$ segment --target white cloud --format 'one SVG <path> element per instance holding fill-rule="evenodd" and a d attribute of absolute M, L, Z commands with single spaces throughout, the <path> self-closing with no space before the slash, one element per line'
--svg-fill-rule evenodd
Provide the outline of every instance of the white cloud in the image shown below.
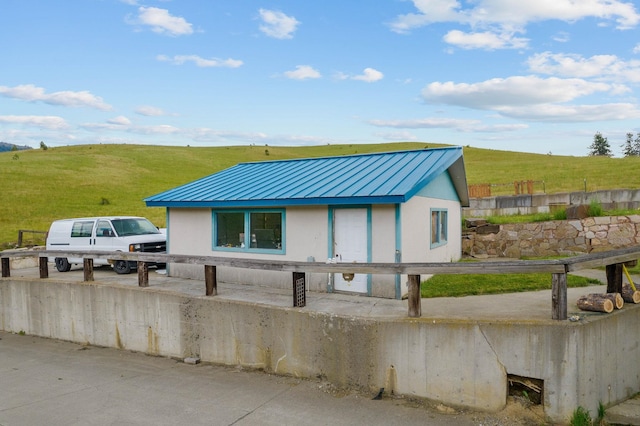
<path fill-rule="evenodd" d="M 542 74 L 566 76 L 568 77 L 591 78 L 605 79 L 617 81 L 640 82 L 640 60 L 634 60 L 626 62 L 613 55 L 595 55 L 587 58 L 574 54 L 554 54 L 550 52 L 543 52 L 530 57 L 527 62 L 530 69 L 534 72 Z"/>
<path fill-rule="evenodd" d="M 137 108 L 136 108 L 135 112 L 140 115 L 147 116 L 161 116 L 168 115 L 165 111 L 160 108 L 155 107 L 151 106 L 141 106 Z"/>
<path fill-rule="evenodd" d="M 509 33 L 523 32 L 528 24 L 548 20 L 559 20 L 569 23 L 588 18 L 594 18 L 606 23 L 615 22 L 617 28 L 622 30 L 634 28 L 640 23 L 640 15 L 636 10 L 633 3 L 616 0 L 547 0 L 525 1 L 484 0 L 463 3 L 456 0 L 412 0 L 417 12 L 398 16 L 390 25 L 391 30 L 400 33 L 407 33 L 413 29 L 436 23 L 456 23 L 469 26 L 474 32 L 463 37 L 463 32 L 450 32 L 445 38 L 445 42 L 453 42 L 466 48 L 496 46 L 500 38 Z M 527 39 L 513 39 L 513 42 L 503 44 L 501 48 L 520 48 Z M 476 28 L 486 30 L 476 32 Z M 495 37 L 488 37 L 491 32 Z"/>
<path fill-rule="evenodd" d="M 118 116 L 108 120 L 106 121 L 110 124 L 113 124 L 119 126 L 128 126 L 132 123 L 131 122 L 127 117 L 123 116 Z"/>
<path fill-rule="evenodd" d="M 370 83 L 371 82 L 375 82 L 380 80 L 384 77 L 383 73 L 375 69 L 371 68 L 364 68 L 363 74 L 352 77 L 353 79 Z"/>
<path fill-rule="evenodd" d="M 428 85 L 422 91 L 423 98 L 430 103 L 447 104 L 479 109 L 492 109 L 500 106 L 515 105 L 526 105 L 565 102 L 571 101 L 579 97 L 601 92 L 608 92 L 618 88 L 605 83 L 591 82 L 580 79 L 564 79 L 552 77 L 544 79 L 534 76 L 514 76 L 505 79 L 497 78 L 471 84 L 466 83 L 440 82 L 435 82 Z"/>
<path fill-rule="evenodd" d="M 321 74 L 316 70 L 312 67 L 307 65 L 298 65 L 294 71 L 287 71 L 283 74 L 288 78 L 298 80 L 310 79 L 314 79 L 321 78 Z"/>
<path fill-rule="evenodd" d="M 461 132 L 473 132 L 494 133 L 523 130 L 529 127 L 527 124 L 510 124 L 488 125 L 484 124 L 479 120 L 454 119 L 450 118 L 431 118 L 400 120 L 370 120 L 369 124 L 379 127 L 387 127 L 403 129 L 436 129 L 440 128 L 451 129 Z"/>
<path fill-rule="evenodd" d="M 104 102 L 102 98 L 96 96 L 87 91 L 78 91 L 80 92 L 66 91 L 55 92 L 49 94 L 45 93 L 45 89 L 31 84 L 12 87 L 0 86 L 0 94 L 10 98 L 18 99 L 30 102 L 35 102 L 40 101 L 52 105 L 56 105 L 72 107 L 87 107 L 102 110 L 110 110 L 113 108 Z"/>
<path fill-rule="evenodd" d="M 291 39 L 300 22 L 295 19 L 294 17 L 286 15 L 282 12 L 264 9 L 260 9 L 259 14 L 263 24 L 259 27 L 262 32 L 268 36 L 279 39 Z"/>
<path fill-rule="evenodd" d="M 638 43 L 633 49 L 633 53 L 638 54 L 636 53 L 640 53 L 640 43 Z"/>
<path fill-rule="evenodd" d="M 585 105 L 569 105 L 547 104 L 536 105 L 521 107 L 515 107 L 505 106 L 498 109 L 503 116 L 534 121 L 566 123 L 569 122 L 588 122 L 636 119 L 640 118 L 640 111 L 636 105 L 625 103 L 613 103 L 611 104 Z"/>
<path fill-rule="evenodd" d="M 45 116 L 23 115 L 6 115 L 4 116 L 0 116 L 0 123 L 11 124 L 15 124 L 52 130 L 61 130 L 66 129 L 69 127 L 63 118 L 56 116 Z"/>
<path fill-rule="evenodd" d="M 181 65 L 187 62 L 192 62 L 199 67 L 221 67 L 236 68 L 243 65 L 243 61 L 229 58 L 229 59 L 210 58 L 210 59 L 203 58 L 197 55 L 176 55 L 171 58 L 165 55 L 159 55 L 155 58 L 160 61 L 170 62 L 177 65 Z"/>
<path fill-rule="evenodd" d="M 137 23 L 151 27 L 152 31 L 162 34 L 167 34 L 173 36 L 188 35 L 193 33 L 192 25 L 183 18 L 172 16 L 168 10 L 154 7 L 140 7 L 138 10 L 138 19 Z"/>
<path fill-rule="evenodd" d="M 445 35 L 443 39 L 446 43 L 457 46 L 464 49 L 485 49 L 490 50 L 510 48 L 525 48 L 529 40 L 525 38 L 514 37 L 514 33 L 497 33 L 488 31 L 467 33 L 457 30 L 452 30 Z"/>

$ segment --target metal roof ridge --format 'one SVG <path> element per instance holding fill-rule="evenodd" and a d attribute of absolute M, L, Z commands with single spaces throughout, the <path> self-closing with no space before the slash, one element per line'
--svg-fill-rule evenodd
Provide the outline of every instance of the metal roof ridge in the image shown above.
<path fill-rule="evenodd" d="M 418 149 L 402 150 L 392 151 L 372 152 L 368 153 L 346 154 L 329 155 L 318 157 L 308 157 L 271 160 L 260 160 L 237 163 L 234 167 L 239 165 L 246 164 L 271 163 L 286 162 L 291 162 L 328 159 L 333 159 L 349 157 L 378 156 L 377 155 L 403 154 L 415 152 L 421 152 L 441 150 L 457 150 L 462 151 L 462 146 L 456 146 L 439 147 Z"/>

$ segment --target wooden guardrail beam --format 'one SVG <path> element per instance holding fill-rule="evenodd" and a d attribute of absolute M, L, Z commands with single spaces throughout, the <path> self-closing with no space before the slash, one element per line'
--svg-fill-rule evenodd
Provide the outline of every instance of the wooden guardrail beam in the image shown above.
<path fill-rule="evenodd" d="M 558 320 L 567 319 L 567 273 L 578 270 L 599 267 L 606 267 L 608 287 L 614 290 L 621 286 L 621 264 L 637 260 L 640 256 L 640 246 L 588 254 L 564 259 L 533 261 L 498 261 L 484 262 L 430 263 L 329 263 L 251 259 L 241 259 L 229 257 L 177 255 L 136 252 L 132 253 L 103 251 L 91 252 L 56 250 L 17 250 L 0 252 L 2 277 L 10 277 L 10 258 L 21 258 L 39 256 L 40 278 L 48 278 L 47 258 L 63 257 L 83 259 L 85 281 L 93 281 L 93 259 L 100 258 L 119 260 L 136 261 L 143 267 L 138 270 L 139 287 L 148 287 L 148 262 L 205 265 L 205 273 L 206 295 L 217 295 L 216 266 L 292 272 L 296 274 L 313 273 L 395 274 L 409 275 L 409 317 L 421 317 L 419 278 L 421 274 L 503 274 L 552 273 L 552 318 Z"/>

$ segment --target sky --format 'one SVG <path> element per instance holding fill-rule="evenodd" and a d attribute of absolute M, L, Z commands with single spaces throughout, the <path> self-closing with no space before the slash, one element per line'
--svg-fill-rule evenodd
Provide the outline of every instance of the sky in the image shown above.
<path fill-rule="evenodd" d="M 279 0 L 0 0 L 0 141 L 37 148 L 41 141 L 50 147 L 86 144 L 133 144 L 187 146 L 221 146 L 244 145 L 295 146 L 376 143 L 412 141 L 556 155 L 586 156 L 597 131 L 607 138 L 615 157 L 620 157 L 627 133 L 640 134 L 640 2 L 611 0 L 367 0 Z"/>

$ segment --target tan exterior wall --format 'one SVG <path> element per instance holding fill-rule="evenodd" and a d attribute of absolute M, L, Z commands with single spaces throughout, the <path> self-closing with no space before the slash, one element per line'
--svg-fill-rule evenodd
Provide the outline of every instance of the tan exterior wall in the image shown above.
<path fill-rule="evenodd" d="M 329 252 L 328 206 L 314 207 L 287 207 L 286 212 L 286 255 L 216 251 L 212 250 L 212 215 L 210 209 L 169 209 L 168 245 L 170 253 L 227 257 L 322 262 L 327 260 Z M 408 203 L 401 206 L 401 261 L 406 262 L 448 262 L 460 259 L 460 208 L 458 202 L 414 196 Z M 374 205 L 371 209 L 372 232 L 371 257 L 373 262 L 396 262 L 396 206 Z M 217 277 L 220 282 L 257 285 L 286 289 L 291 288 L 292 277 L 290 273 L 230 268 L 218 268 Z M 430 208 L 446 208 L 448 212 L 448 243 L 440 247 L 430 248 Z M 391 298 L 396 297 L 396 275 L 376 275 L 371 278 L 372 296 Z M 183 264 L 172 264 L 168 266 L 170 276 L 198 279 L 204 279 L 203 267 Z M 332 278 L 330 274 L 311 274 L 307 275 L 307 289 L 314 291 L 326 291 Z M 400 296 L 407 293 L 407 277 L 403 275 L 400 279 Z"/>
<path fill-rule="evenodd" d="M 402 206 L 402 262 L 446 262 L 459 260 L 461 256 L 461 244 L 459 236 L 461 235 L 461 212 L 459 203 L 454 201 L 434 199 L 416 196 Z M 448 242 L 442 246 L 431 248 L 430 221 L 431 208 L 447 209 L 448 215 Z"/>

